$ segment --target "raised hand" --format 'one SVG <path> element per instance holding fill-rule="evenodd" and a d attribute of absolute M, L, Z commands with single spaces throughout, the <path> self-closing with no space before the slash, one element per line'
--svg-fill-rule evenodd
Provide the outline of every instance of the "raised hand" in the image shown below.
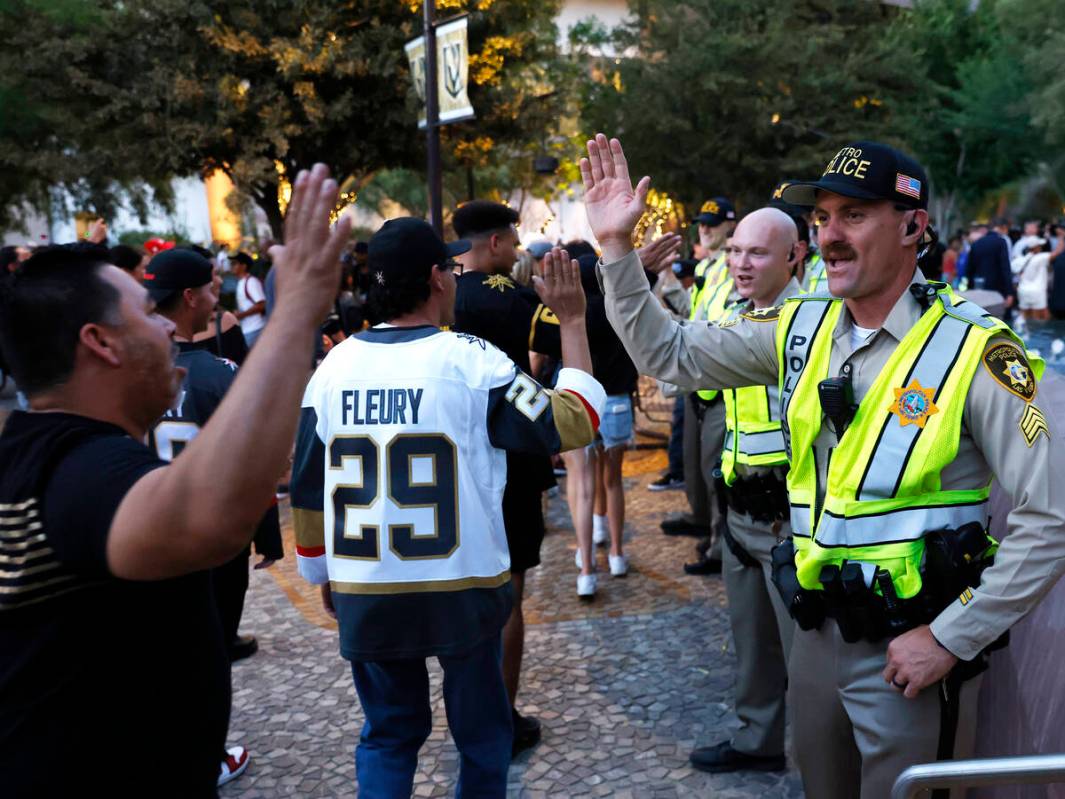
<path fill-rule="evenodd" d="M 676 233 L 667 233 L 637 249 L 637 253 L 643 266 L 654 273 L 659 273 L 669 267 L 680 256 L 681 236 Z"/>
<path fill-rule="evenodd" d="M 543 257 L 541 275 L 533 275 L 534 287 L 542 302 L 558 317 L 560 324 L 576 321 L 584 322 L 586 304 L 586 300 L 580 277 L 580 269 L 578 261 L 570 259 L 566 249 L 554 248 Z"/>
<path fill-rule="evenodd" d="M 580 160 L 580 169 L 585 191 L 584 200 L 590 226 L 602 249 L 604 260 L 613 261 L 622 257 L 632 250 L 632 233 L 644 210 L 651 179 L 645 175 L 633 189 L 621 143 L 616 139 L 609 140 L 600 132 L 594 139 L 587 142 L 588 157 Z"/>
<path fill-rule="evenodd" d="M 100 218 L 91 223 L 85 236 L 86 240 L 94 244 L 101 244 L 107 240 L 108 232 L 108 225 L 104 219 Z"/>
<path fill-rule="evenodd" d="M 330 231 L 330 214 L 335 206 L 338 190 L 337 183 L 329 177 L 329 169 L 319 162 L 309 171 L 301 171 L 296 178 L 285 221 L 285 244 L 271 247 L 270 252 L 276 272 L 276 291 L 278 312 L 307 314 L 314 324 L 320 323 L 332 308 L 340 278 L 341 269 L 340 254 L 350 235 L 351 225 L 349 218 L 342 218 Z"/>

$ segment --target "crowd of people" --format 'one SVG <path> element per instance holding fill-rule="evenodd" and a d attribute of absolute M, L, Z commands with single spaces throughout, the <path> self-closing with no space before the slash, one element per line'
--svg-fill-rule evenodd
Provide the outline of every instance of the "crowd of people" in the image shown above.
<path fill-rule="evenodd" d="M 238 634 L 253 541 L 263 569 L 283 556 L 276 501 L 290 493 L 298 569 L 339 624 L 339 643 L 366 719 L 355 754 L 360 796 L 407 797 L 431 722 L 426 658 L 440 660 L 448 722 L 460 754 L 459 796 L 503 796 L 510 759 L 540 739 L 540 722 L 520 711 L 525 574 L 540 564 L 546 494 L 561 471 L 575 535 L 576 602 L 595 599 L 602 544 L 610 577 L 626 578 L 624 456 L 633 441 L 637 380 L 647 374 L 673 402 L 667 469 L 647 490 L 685 490 L 688 511 L 661 521 L 662 533 L 699 539 L 686 574 L 723 577 L 736 656 L 736 733 L 691 752 L 693 767 L 710 772 L 783 770 L 789 717 L 796 760 L 809 797 L 885 796 L 905 766 L 971 751 L 974 699 L 989 652 L 1051 586 L 1065 564 L 1058 540 L 1065 511 L 1051 484 L 1062 466 L 1054 424 L 1034 403 L 1042 366 L 1006 324 L 963 297 L 998 292 L 1003 309 L 1045 320 L 1065 286 L 1065 228 L 1029 222 L 1019 236 L 974 224 L 966 246 L 941 246 L 928 221 L 928 179 L 913 158 L 876 142 L 856 142 L 838 151 L 818 180 L 784 180 L 747 214 L 715 195 L 690 219 L 696 239 L 672 232 L 633 248 L 649 181 L 631 182 L 621 144 L 599 135 L 580 164 L 595 242 L 520 242 L 516 210 L 480 199 L 454 209 L 448 242 L 421 219 L 393 218 L 364 243 L 350 241 L 350 221 L 328 222 L 338 188 L 321 164 L 296 178 L 284 238 L 264 259 L 191 246 L 109 247 L 102 221 L 75 245 L 1 251 L 0 352 L 24 399 L 0 437 L 0 775 L 12 796 L 51 796 L 99 785 L 115 796 L 148 779 L 161 747 L 177 764 L 158 796 L 207 797 L 248 768 L 249 752 L 227 742 L 231 662 L 255 653 L 256 639 Z M 1002 544 L 987 532 L 987 495 L 994 474 L 1015 502 Z M 231 309 L 220 304 L 223 266 L 237 278 Z M 142 734 L 145 714 L 167 720 L 157 738 Z"/>
<path fill-rule="evenodd" d="M 974 221 L 964 230 L 955 233 L 946 245 L 938 243 L 921 262 L 928 279 L 942 279 L 960 290 L 986 290 L 1001 293 L 1007 314 L 1019 312 L 1025 320 L 1065 319 L 1065 223 L 1035 219 L 1026 220 L 1020 228 L 1009 218 L 998 217 L 989 221 Z"/>

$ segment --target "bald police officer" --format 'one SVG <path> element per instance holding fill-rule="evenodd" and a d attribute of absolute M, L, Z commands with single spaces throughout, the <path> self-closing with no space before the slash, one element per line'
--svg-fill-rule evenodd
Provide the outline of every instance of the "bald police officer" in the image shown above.
<path fill-rule="evenodd" d="M 726 430 L 721 465 L 728 507 L 727 522 L 724 526 L 723 571 L 737 663 L 735 706 L 740 725 L 731 739 L 692 751 L 690 759 L 695 768 L 713 773 L 740 770 L 784 770 L 786 668 L 794 624 L 771 582 L 771 549 L 790 533 L 786 481 L 787 463 L 776 386 L 756 385 L 722 391 Z M 762 208 L 741 219 L 732 237 L 728 268 L 741 300 L 729 308 L 724 326 L 735 325 L 742 319 L 766 320 L 785 299 L 801 291 L 794 274 L 800 261 L 796 225 L 786 213 L 774 208 Z"/>
<path fill-rule="evenodd" d="M 1021 343 L 1006 325 L 952 294 L 944 284 L 927 284 L 916 268 L 917 248 L 928 224 L 926 175 L 913 159 L 875 142 L 857 142 L 839 150 L 819 180 L 786 188 L 784 200 L 812 206 L 831 291 L 790 298 L 772 321 L 741 319 L 734 327 L 678 326 L 650 296 L 627 237 L 643 206 L 649 178 L 633 189 L 620 143 L 599 135 L 581 165 L 590 223 L 603 249 L 602 279 L 611 321 L 640 370 L 683 386 L 780 384 L 793 540 L 774 552 L 774 576 L 798 625 L 789 664 L 795 749 L 807 797 L 887 797 L 898 774 L 912 764 L 960 754 L 971 744 L 976 696 L 988 649 L 1034 606 L 1065 570 L 1065 495 L 1052 489 L 1065 464 L 1053 420 L 1041 413 L 1036 382 L 1043 363 L 1028 361 Z M 1013 500 L 1008 536 L 999 547 L 986 534 L 989 486 L 994 475 Z"/>

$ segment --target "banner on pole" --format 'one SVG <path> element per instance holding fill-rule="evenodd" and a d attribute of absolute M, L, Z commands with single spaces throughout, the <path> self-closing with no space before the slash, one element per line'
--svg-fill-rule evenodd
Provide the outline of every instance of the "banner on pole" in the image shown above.
<path fill-rule="evenodd" d="M 468 47 L 467 30 L 468 18 L 464 16 L 440 25 L 435 28 L 437 56 L 439 124 L 445 124 L 474 118 L 475 114 L 467 93 L 468 71 Z M 415 87 L 422 104 L 419 113 L 419 129 L 426 128 L 425 92 L 426 67 L 424 35 L 409 42 L 405 46 Z"/>

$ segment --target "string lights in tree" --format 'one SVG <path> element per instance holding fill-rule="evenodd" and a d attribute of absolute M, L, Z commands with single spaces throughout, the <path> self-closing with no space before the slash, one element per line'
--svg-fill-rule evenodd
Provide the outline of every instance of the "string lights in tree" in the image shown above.
<path fill-rule="evenodd" d="M 646 210 L 637 223 L 634 233 L 634 241 L 638 247 L 659 237 L 670 228 L 675 219 L 683 215 L 683 208 L 664 192 L 658 191 L 652 188 L 648 193 Z"/>
<path fill-rule="evenodd" d="M 340 216 L 347 207 L 356 203 L 358 194 L 354 191 L 344 191 L 339 194 L 337 202 L 330 214 L 330 224 L 336 223 Z"/>
<path fill-rule="evenodd" d="M 275 160 L 274 164 L 278 175 L 278 184 L 277 195 L 278 207 L 283 217 L 291 199 L 292 189 L 291 184 L 286 175 L 286 171 L 283 163 L 279 160 Z"/>

